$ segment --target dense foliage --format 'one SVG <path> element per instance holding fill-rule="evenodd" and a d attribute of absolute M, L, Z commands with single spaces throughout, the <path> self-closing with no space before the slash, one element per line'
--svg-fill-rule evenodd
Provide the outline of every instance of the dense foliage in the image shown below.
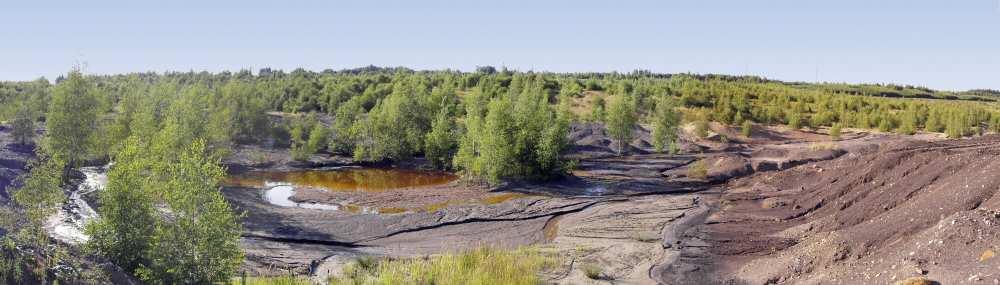
<path fill-rule="evenodd" d="M 44 119 L 51 135 L 46 145 L 73 166 L 86 159 L 113 158 L 129 135 L 152 139 L 160 129 L 173 128 L 173 136 L 162 138 L 171 149 L 181 149 L 195 138 L 203 138 L 212 155 L 225 155 L 233 145 L 251 143 L 290 148 L 295 159 L 304 160 L 320 152 L 344 154 L 368 162 L 395 162 L 422 155 L 438 168 L 455 168 L 470 177 L 494 181 L 512 177 L 546 178 L 564 173 L 566 162 L 559 158 L 572 120 L 581 119 L 605 123 L 614 140 L 630 141 L 634 124 L 649 125 L 654 145 L 661 151 L 670 150 L 683 116 L 704 131 L 710 121 L 741 127 L 747 136 L 754 124 L 785 124 L 792 128 L 830 127 L 875 129 L 909 134 L 921 131 L 940 132 L 956 138 L 1000 129 L 1000 117 L 994 105 L 995 91 L 943 92 L 915 86 L 787 83 L 752 77 L 652 73 L 644 71 L 628 73 L 582 73 L 568 74 L 521 72 L 485 67 L 474 72 L 442 71 L 414 71 L 409 69 L 368 67 L 359 69 L 313 72 L 298 69 L 289 73 L 264 68 L 255 74 L 248 71 L 214 73 L 142 73 L 107 76 L 84 76 L 75 71 L 62 78 L 53 86 L 44 81 L 0 83 L 0 102 L 19 102 L 0 107 L 0 119 L 17 121 L 20 126 Z"/>

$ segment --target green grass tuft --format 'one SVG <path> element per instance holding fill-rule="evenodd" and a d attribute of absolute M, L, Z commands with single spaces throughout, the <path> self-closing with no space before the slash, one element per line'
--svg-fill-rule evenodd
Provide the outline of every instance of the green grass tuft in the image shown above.
<path fill-rule="evenodd" d="M 399 260 L 382 260 L 376 263 L 368 259 L 363 259 L 345 267 L 342 277 L 329 280 L 331 285 L 344 284 L 437 284 L 441 285 L 456 284 L 529 284 L 533 285 L 544 283 L 538 273 L 555 265 L 555 258 L 541 253 L 534 248 L 525 248 L 514 250 L 504 250 L 483 248 L 455 254 L 445 254 L 435 257 Z"/>

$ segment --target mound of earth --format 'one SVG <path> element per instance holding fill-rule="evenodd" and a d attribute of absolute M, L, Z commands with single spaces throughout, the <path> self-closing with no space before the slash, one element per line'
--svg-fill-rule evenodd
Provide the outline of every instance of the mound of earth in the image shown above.
<path fill-rule="evenodd" d="M 719 210 L 688 235 L 705 239 L 711 246 L 709 251 L 700 253 L 716 257 L 699 267 L 712 273 L 720 281 L 755 284 L 774 283 L 803 284 L 887 284 L 913 277 L 922 277 L 945 284 L 984 282 L 991 285 L 1000 282 L 1000 259 L 994 257 L 1000 248 L 1000 174 L 1000 136 L 989 136 L 972 139 L 939 141 L 898 141 L 849 153 L 837 159 L 804 165 L 777 172 L 766 172 L 729 182 L 727 191 L 719 197 Z"/>

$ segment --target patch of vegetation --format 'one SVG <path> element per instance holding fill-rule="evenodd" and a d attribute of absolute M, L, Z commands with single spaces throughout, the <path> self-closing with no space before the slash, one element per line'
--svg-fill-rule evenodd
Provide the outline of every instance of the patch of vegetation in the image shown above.
<path fill-rule="evenodd" d="M 837 149 L 836 144 L 827 142 L 823 143 L 814 143 L 810 144 L 809 148 L 811 151 L 832 150 Z"/>
<path fill-rule="evenodd" d="M 940 283 L 938 283 L 930 280 L 924 277 L 912 277 L 896 282 L 895 281 L 894 285 L 935 285 Z"/>
<path fill-rule="evenodd" d="M 752 133 L 752 124 L 749 120 L 745 120 L 741 125 L 741 135 L 746 138 L 747 138 L 751 137 Z"/>
<path fill-rule="evenodd" d="M 293 276 L 279 276 L 277 277 L 244 277 L 232 278 L 229 284 L 234 285 L 310 285 L 314 284 L 309 278 Z"/>
<path fill-rule="evenodd" d="M 707 163 L 705 159 L 699 159 L 691 164 L 687 170 L 687 177 L 695 179 L 703 179 L 707 177 L 708 167 Z"/>
<path fill-rule="evenodd" d="M 392 260 L 381 260 L 376 263 L 369 260 L 360 260 L 346 267 L 341 277 L 329 280 L 330 284 L 499 284 L 540 284 L 541 280 L 539 273 L 557 264 L 556 259 L 531 248 L 523 248 L 515 250 L 505 250 L 483 248 L 455 254 L 446 254 L 427 258 Z"/>
<path fill-rule="evenodd" d="M 602 268 L 595 264 L 591 263 L 586 263 L 581 266 L 581 269 L 586 277 L 590 279 L 596 280 L 600 280 L 605 278 Z"/>
<path fill-rule="evenodd" d="M 835 141 L 840 140 L 842 134 L 842 130 L 841 125 L 842 124 L 836 123 L 830 128 L 829 133 L 831 140 Z"/>

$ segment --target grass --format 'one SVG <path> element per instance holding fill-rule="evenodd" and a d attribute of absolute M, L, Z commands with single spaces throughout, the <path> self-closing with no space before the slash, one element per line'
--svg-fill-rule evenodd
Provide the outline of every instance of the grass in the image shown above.
<path fill-rule="evenodd" d="M 809 149 L 813 151 L 828 150 L 832 150 L 836 149 L 836 145 L 832 143 L 814 143 L 809 146 Z"/>
<path fill-rule="evenodd" d="M 312 285 L 312 282 L 308 278 L 304 277 L 284 276 L 278 277 L 245 277 L 247 278 L 236 277 L 231 280 L 231 285 Z"/>
<path fill-rule="evenodd" d="M 362 259 L 345 267 L 341 277 L 329 280 L 331 284 L 438 284 L 442 285 L 455 284 L 533 284 L 542 284 L 542 280 L 539 273 L 557 264 L 554 257 L 543 254 L 534 248 L 524 248 L 513 250 L 504 250 L 488 248 L 483 248 L 455 254 L 447 254 L 426 258 L 375 261 Z"/>
<path fill-rule="evenodd" d="M 692 163 L 692 165 L 688 168 L 687 172 L 687 176 L 690 178 L 699 179 L 703 179 L 707 177 L 708 167 L 705 159 L 701 159 Z"/>
<path fill-rule="evenodd" d="M 599 266 L 592 264 L 584 264 L 581 268 L 583 272 L 587 278 L 595 280 L 599 280 L 603 278 L 603 271 Z"/>
<path fill-rule="evenodd" d="M 939 284 L 935 282 L 923 277 L 912 277 L 897 282 L 893 285 L 928 285 Z"/>

